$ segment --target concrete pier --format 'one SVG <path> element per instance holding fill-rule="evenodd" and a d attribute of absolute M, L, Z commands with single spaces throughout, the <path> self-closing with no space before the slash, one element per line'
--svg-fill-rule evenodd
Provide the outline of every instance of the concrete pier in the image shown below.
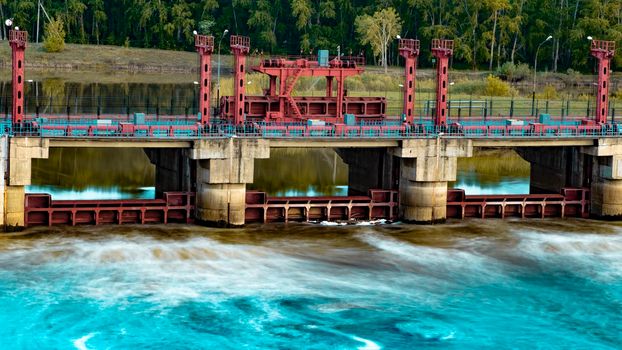
<path fill-rule="evenodd" d="M 25 186 L 31 185 L 31 174 L 32 164 L 31 160 L 34 158 L 48 158 L 49 154 L 49 140 L 38 138 L 12 138 L 2 137 L 0 143 L 0 169 L 5 176 L 0 184 L 0 194 L 2 197 L 2 215 L 0 218 L 0 224 L 6 228 L 19 228 L 24 226 L 24 204 Z"/>
<path fill-rule="evenodd" d="M 238 139 L 230 138 L 231 139 L 207 140 L 201 140 L 194 143 L 194 147 L 190 151 L 190 158 L 197 161 L 196 172 L 197 209 L 196 218 L 198 222 L 210 225 L 227 226 L 240 226 L 244 224 L 244 220 L 246 189 L 246 184 L 253 182 L 254 164 L 255 159 L 268 158 L 270 153 L 269 143 L 265 140 Z"/>
<path fill-rule="evenodd" d="M 447 182 L 456 180 L 457 162 L 457 157 L 471 157 L 473 150 L 472 141 L 466 140 L 437 138 L 435 139 L 411 140 L 401 140 L 401 147 L 393 149 L 394 155 L 400 158 L 400 216 L 404 221 L 415 223 L 439 223 L 446 221 L 447 189 Z"/>
<path fill-rule="evenodd" d="M 622 140 L 618 139 L 598 139 L 595 146 L 591 147 L 583 147 L 582 152 L 592 157 L 591 186 L 591 215 L 598 218 L 607 219 L 622 219 Z"/>

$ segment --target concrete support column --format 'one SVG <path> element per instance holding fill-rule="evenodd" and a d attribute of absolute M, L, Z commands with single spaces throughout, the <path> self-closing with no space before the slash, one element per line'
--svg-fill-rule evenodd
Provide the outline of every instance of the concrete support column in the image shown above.
<path fill-rule="evenodd" d="M 195 162 L 190 159 L 187 150 L 181 149 L 144 149 L 152 164 L 155 164 L 155 190 L 157 198 L 162 198 L 163 192 L 180 191 L 195 191 L 193 186 L 195 177 L 193 171 Z"/>
<path fill-rule="evenodd" d="M 6 136 L 0 138 L 0 170 L 2 171 L 3 179 L 0 183 L 0 192 L 2 203 L 2 215 L 0 218 L 0 225 L 6 227 L 24 227 L 24 206 L 25 186 L 31 185 L 31 160 L 34 158 L 48 158 L 49 152 L 49 142 L 47 139 L 33 138 L 9 138 Z"/>
<path fill-rule="evenodd" d="M 586 154 L 592 156 L 592 163 L 591 200 L 591 215 L 598 218 L 607 219 L 622 219 L 622 140 L 618 139 L 599 139 L 594 147 L 585 147 L 581 150 Z"/>
<path fill-rule="evenodd" d="M 447 189 L 447 182 L 456 180 L 457 166 L 457 157 L 472 157 L 472 142 L 467 140 L 437 138 L 422 140 L 403 140 L 401 147 L 394 150 L 394 155 L 400 157 L 400 214 L 402 221 L 425 224 L 432 223 L 440 223 L 446 221 Z"/>
<path fill-rule="evenodd" d="M 397 188 L 399 174 L 395 170 L 400 164 L 394 164 L 394 157 L 392 153 L 385 148 L 367 148 L 363 149 L 349 148 L 336 149 L 337 153 L 348 166 L 348 184 L 349 194 L 354 195 L 366 195 L 369 189 L 392 189 Z"/>
<path fill-rule="evenodd" d="M 264 159 L 269 157 L 269 144 L 267 140 L 255 139 L 237 139 L 231 138 L 223 140 L 202 140 L 195 142 L 194 147 L 191 151 L 190 158 L 197 160 L 196 175 L 196 189 L 197 193 L 196 208 L 196 221 L 209 225 L 226 226 L 240 226 L 244 224 L 245 212 L 245 201 L 246 183 L 253 183 L 254 159 Z"/>
<path fill-rule="evenodd" d="M 586 187 L 590 185 L 591 177 L 591 156 L 582 153 L 580 147 L 565 146 L 567 147 L 522 147 L 516 148 L 517 153 L 524 159 L 530 163 L 530 193 L 560 193 L 561 189 L 565 187 Z"/>

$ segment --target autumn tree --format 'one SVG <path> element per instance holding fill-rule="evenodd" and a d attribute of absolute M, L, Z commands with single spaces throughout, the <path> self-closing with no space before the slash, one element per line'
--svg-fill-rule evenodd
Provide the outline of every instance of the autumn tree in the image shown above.
<path fill-rule="evenodd" d="M 380 58 L 380 64 L 383 66 L 386 74 L 388 65 L 387 54 L 389 44 L 401 31 L 402 25 L 399 17 L 393 8 L 390 7 L 376 12 L 371 16 L 367 15 L 362 15 L 355 18 L 355 25 L 361 44 L 366 45 L 370 45 L 375 56 Z"/>
<path fill-rule="evenodd" d="M 60 52 L 64 50 L 65 42 L 65 35 L 64 24 L 61 18 L 57 17 L 58 18 L 54 18 L 45 25 L 45 34 L 43 44 L 43 46 L 47 52 Z"/>

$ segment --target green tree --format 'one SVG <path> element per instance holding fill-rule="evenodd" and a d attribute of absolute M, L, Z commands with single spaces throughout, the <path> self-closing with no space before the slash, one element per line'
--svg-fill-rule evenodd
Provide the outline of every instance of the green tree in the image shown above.
<path fill-rule="evenodd" d="M 60 17 L 54 18 L 45 25 L 45 35 L 44 39 L 43 44 L 44 49 L 48 52 L 60 52 L 64 50 L 65 42 L 65 36 L 64 23 Z"/>
<path fill-rule="evenodd" d="M 401 21 L 394 8 L 391 7 L 375 12 L 373 16 L 363 15 L 356 17 L 355 22 L 356 30 L 360 37 L 360 42 L 364 45 L 370 45 L 375 56 L 380 56 L 380 62 L 386 73 L 388 65 L 387 54 L 389 44 L 401 31 Z"/>

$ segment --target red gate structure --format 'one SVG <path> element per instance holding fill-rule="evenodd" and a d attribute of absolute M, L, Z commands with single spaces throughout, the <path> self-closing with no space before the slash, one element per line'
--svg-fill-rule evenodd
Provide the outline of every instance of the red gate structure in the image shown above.
<path fill-rule="evenodd" d="M 203 125 L 209 123 L 210 113 L 211 77 L 212 73 L 211 56 L 213 52 L 214 44 L 214 40 L 213 36 L 199 35 L 195 35 L 195 47 L 199 55 L 200 65 L 199 69 L 200 73 L 199 105 L 200 120 Z"/>
<path fill-rule="evenodd" d="M 399 39 L 399 53 L 405 60 L 405 79 L 403 89 L 404 96 L 403 97 L 403 116 L 407 123 L 412 123 L 414 118 L 415 104 L 416 71 L 417 60 L 420 49 L 420 44 L 419 40 L 409 39 Z"/>
<path fill-rule="evenodd" d="M 615 41 L 592 40 L 591 49 L 591 53 L 598 61 L 598 88 L 596 108 L 595 119 L 596 123 L 602 124 L 606 124 L 607 120 L 609 105 L 609 90 L 610 62 L 615 54 Z"/>
<path fill-rule="evenodd" d="M 230 47 L 234 57 L 234 90 L 233 119 L 233 123 L 237 125 L 243 123 L 245 120 L 245 94 L 246 96 L 245 87 L 246 57 L 250 50 L 250 38 L 245 36 L 232 35 L 230 39 Z"/>
<path fill-rule="evenodd" d="M 454 44 L 453 40 L 433 39 L 431 48 L 433 56 L 437 59 L 436 66 L 437 64 L 437 77 L 436 100 L 436 110 L 434 122 L 435 126 L 446 126 L 447 114 L 448 114 L 447 107 L 448 75 L 449 63 L 449 59 L 453 54 L 453 48 Z"/>
<path fill-rule="evenodd" d="M 22 123 L 24 116 L 24 83 L 25 61 L 24 61 L 28 35 L 26 31 L 10 30 L 9 33 L 9 43 L 12 49 L 12 102 L 12 121 L 14 124 L 18 124 Z"/>

